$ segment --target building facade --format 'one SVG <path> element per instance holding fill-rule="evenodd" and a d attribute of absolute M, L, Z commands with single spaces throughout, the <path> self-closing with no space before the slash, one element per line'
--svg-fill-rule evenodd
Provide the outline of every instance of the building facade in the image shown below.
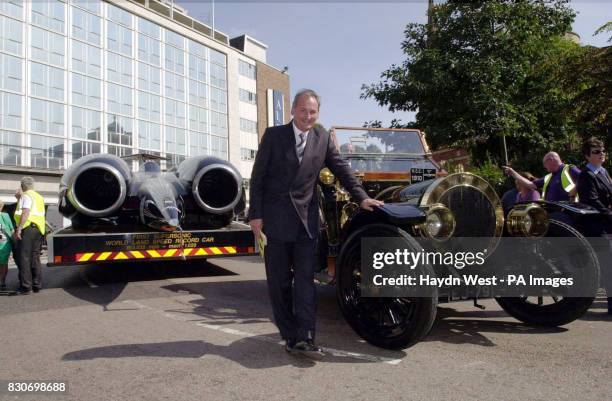
<path fill-rule="evenodd" d="M 155 0 L 2 0 L 0 4 L 0 198 L 6 202 L 14 201 L 13 193 L 22 175 L 32 175 L 40 184 L 38 188 L 49 203 L 56 203 L 59 179 L 66 167 L 83 155 L 95 153 L 108 153 L 128 158 L 134 170 L 138 170 L 138 160 L 148 157 L 158 160 L 164 170 L 173 168 L 186 158 L 195 155 L 212 155 L 234 163 L 248 182 L 262 129 L 280 120 L 268 120 L 270 103 L 262 100 L 281 94 L 283 106 L 289 99 L 289 76 L 266 63 L 267 46 L 245 35 L 230 41 L 227 36 L 188 16 L 185 10 L 174 4 Z M 272 85 L 261 85 L 258 81 L 258 70 L 265 70 L 265 81 Z M 283 123 L 288 119 L 289 107 L 281 107 Z"/>

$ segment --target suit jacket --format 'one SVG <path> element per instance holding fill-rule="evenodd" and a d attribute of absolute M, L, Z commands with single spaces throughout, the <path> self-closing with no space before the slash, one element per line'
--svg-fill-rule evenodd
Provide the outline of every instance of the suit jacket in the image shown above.
<path fill-rule="evenodd" d="M 250 183 L 250 198 L 249 219 L 263 218 L 263 230 L 267 236 L 286 241 L 294 241 L 301 223 L 311 238 L 318 237 L 319 225 L 318 194 L 316 186 L 320 170 L 326 166 L 331 170 L 344 186 L 359 203 L 368 197 L 363 188 L 352 172 L 348 164 L 339 154 L 329 133 L 325 129 L 314 128 L 309 131 L 301 164 L 296 156 L 296 145 L 292 122 L 286 125 L 267 128 L 264 134 L 255 160 Z"/>
<path fill-rule="evenodd" d="M 607 177 L 603 177 L 601 173 L 595 174 L 589 169 L 585 167 L 580 174 L 578 181 L 578 192 L 580 202 L 592 206 L 603 214 L 610 224 L 612 221 L 612 185 L 609 175 Z"/>

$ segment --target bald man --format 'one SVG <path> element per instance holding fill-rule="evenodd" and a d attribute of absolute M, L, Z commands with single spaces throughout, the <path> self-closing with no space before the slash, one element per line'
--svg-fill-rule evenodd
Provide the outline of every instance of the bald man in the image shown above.
<path fill-rule="evenodd" d="M 543 200 L 550 201 L 570 201 L 575 197 L 577 190 L 576 184 L 580 174 L 580 169 L 575 166 L 563 163 L 558 153 L 550 151 L 543 158 L 543 166 L 548 172 L 547 176 L 531 181 L 517 173 L 515 170 L 507 166 L 503 166 L 505 173 L 510 176 L 529 189 L 540 191 Z"/>

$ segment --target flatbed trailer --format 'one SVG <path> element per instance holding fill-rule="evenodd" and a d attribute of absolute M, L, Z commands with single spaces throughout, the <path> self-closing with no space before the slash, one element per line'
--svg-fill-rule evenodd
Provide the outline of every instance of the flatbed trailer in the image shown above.
<path fill-rule="evenodd" d="M 191 230 L 167 232 L 152 231 L 141 226 L 127 227 L 93 227 L 86 229 L 64 228 L 50 234 L 47 239 L 48 255 L 48 266 L 55 266 L 98 263 L 108 263 L 138 261 L 184 260 L 189 259 L 257 255 L 257 249 L 254 244 L 254 238 L 249 226 L 239 222 L 233 222 L 229 225 L 220 229 L 204 230 Z"/>

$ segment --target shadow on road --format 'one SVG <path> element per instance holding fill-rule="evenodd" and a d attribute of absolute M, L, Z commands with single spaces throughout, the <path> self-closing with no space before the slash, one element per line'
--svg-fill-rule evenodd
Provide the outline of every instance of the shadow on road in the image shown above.
<path fill-rule="evenodd" d="M 109 310 L 108 305 L 116 301 L 121 295 L 129 283 L 163 280 L 172 278 L 230 276 L 237 274 L 204 261 L 191 260 L 193 261 L 167 262 L 134 262 L 127 264 L 99 264 L 80 267 L 79 274 L 80 280 L 76 282 L 73 280 L 69 283 L 59 283 L 58 287 L 62 287 L 67 293 L 81 300 L 102 306 L 105 311 L 122 310 L 114 308 Z"/>
<path fill-rule="evenodd" d="M 156 343 L 128 344 L 91 348 L 67 353 L 61 359 L 65 361 L 76 361 L 91 360 L 101 358 L 157 357 L 178 358 L 201 358 L 207 355 L 216 355 L 235 362 L 248 369 L 264 369 L 280 367 L 290 365 L 298 367 L 310 367 L 315 366 L 315 362 L 303 356 L 287 354 L 280 344 L 272 343 L 269 338 L 275 334 L 267 334 L 237 340 L 228 345 L 218 345 L 202 341 L 183 341 Z M 337 356 L 328 354 L 319 361 L 325 363 L 375 363 L 379 361 L 370 361 L 349 356 Z M 403 357 L 406 353 L 400 352 L 395 352 Z"/>
<path fill-rule="evenodd" d="M 438 317 L 430 334 L 426 337 L 425 341 L 441 341 L 456 344 L 461 344 L 466 343 L 484 346 L 496 346 L 484 333 L 532 334 L 544 334 L 561 333 L 569 330 L 562 327 L 555 328 L 530 326 L 517 321 L 490 320 L 489 318 L 507 317 L 508 315 L 502 311 L 458 311 L 451 308 L 438 307 Z M 479 320 L 473 320 L 473 318 L 479 318 Z"/>

